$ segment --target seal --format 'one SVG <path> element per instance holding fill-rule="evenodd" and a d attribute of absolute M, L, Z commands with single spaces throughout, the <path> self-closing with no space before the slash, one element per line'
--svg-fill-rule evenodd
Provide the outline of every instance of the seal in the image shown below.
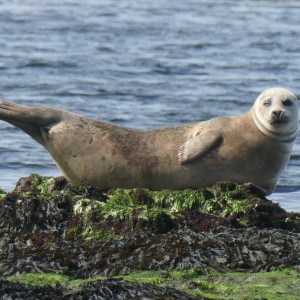
<path fill-rule="evenodd" d="M 135 130 L 88 118 L 59 109 L 23 106 L 5 101 L 0 101 L 0 119 L 17 126 L 45 147 L 65 176 L 72 184 L 83 182 L 106 189 L 113 188 L 129 188 L 142 187 L 154 190 L 163 189 L 192 189 L 209 186 L 221 181 L 230 181 L 253 184 L 259 188 L 264 195 L 270 194 L 274 189 L 279 176 L 288 162 L 293 144 L 298 131 L 299 114 L 296 96 L 285 88 L 271 88 L 259 95 L 249 112 L 236 116 L 226 116 L 196 123 L 147 131 Z"/>

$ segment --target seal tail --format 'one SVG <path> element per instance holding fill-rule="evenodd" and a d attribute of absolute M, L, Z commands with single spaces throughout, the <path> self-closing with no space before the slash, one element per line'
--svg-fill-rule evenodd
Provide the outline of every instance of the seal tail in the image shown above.
<path fill-rule="evenodd" d="M 0 100 L 0 119 L 9 123 L 19 128 L 28 134 L 37 141 L 43 145 L 44 143 L 43 135 L 44 129 L 49 130 L 52 126 L 56 124 L 62 120 L 62 112 L 59 110 L 48 108 L 42 108 L 25 106 L 16 104 L 8 101 Z"/>

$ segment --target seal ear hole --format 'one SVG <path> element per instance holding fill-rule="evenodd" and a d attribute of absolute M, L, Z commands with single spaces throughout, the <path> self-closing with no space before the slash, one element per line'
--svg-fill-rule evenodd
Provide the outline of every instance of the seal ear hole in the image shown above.
<path fill-rule="evenodd" d="M 284 106 L 288 106 L 288 107 L 293 105 L 293 103 L 290 99 L 286 99 L 282 101 L 282 102 Z"/>

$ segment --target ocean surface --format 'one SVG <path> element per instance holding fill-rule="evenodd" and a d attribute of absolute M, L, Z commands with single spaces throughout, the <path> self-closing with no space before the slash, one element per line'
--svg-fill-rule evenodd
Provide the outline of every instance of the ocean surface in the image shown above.
<path fill-rule="evenodd" d="M 91 117 L 138 129 L 147 129 L 188 123 L 225 115 L 235 115 L 247 111 L 260 93 L 268 87 L 282 86 L 290 89 L 300 97 L 300 29 L 299 25 L 300 1 L 282 1 L 188 0 L 184 1 L 162 0 L 158 1 L 114 0 L 43 0 L 3 0 L 0 5 L 0 97 L 21 104 L 36 106 L 48 106 L 68 110 Z M 13 189 L 18 178 L 33 173 L 56 176 L 61 174 L 47 152 L 27 135 L 10 125 L 0 121 L 0 187 L 8 191 Z M 299 137 L 295 144 L 289 165 L 279 180 L 276 192 L 269 197 L 288 210 L 300 211 L 300 142 Z"/>

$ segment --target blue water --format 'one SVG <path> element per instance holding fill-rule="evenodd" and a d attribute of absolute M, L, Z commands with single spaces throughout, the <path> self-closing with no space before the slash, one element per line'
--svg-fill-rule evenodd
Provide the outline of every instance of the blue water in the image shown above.
<path fill-rule="evenodd" d="M 300 31 L 299 27 L 300 1 L 270 1 L 190 0 L 184 1 L 162 0 L 158 1 L 148 0 L 139 1 L 133 0 L 88 0 L 82 1 L 68 0 L 52 1 L 28 0 L 3 0 L 0 6 L 0 97 L 23 104 L 37 106 L 42 105 L 65 109 L 91 117 L 135 128 L 154 128 L 203 120 L 217 116 L 237 114 L 248 110 L 259 93 L 268 87 L 281 86 L 291 89 L 295 94 L 300 95 Z M 35 172 L 46 175 L 60 175 L 59 171 L 45 150 L 21 131 L 0 121 L 1 140 L 0 145 L 0 187 L 11 191 L 19 177 Z M 298 137 L 289 165 L 279 181 L 277 192 L 269 197 L 290 210 L 300 210 L 300 141 Z"/>

